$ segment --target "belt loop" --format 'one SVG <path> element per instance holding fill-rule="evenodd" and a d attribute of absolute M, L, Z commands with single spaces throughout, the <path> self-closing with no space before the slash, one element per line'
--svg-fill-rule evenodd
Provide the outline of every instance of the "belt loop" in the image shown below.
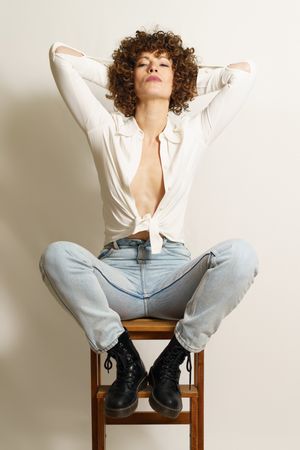
<path fill-rule="evenodd" d="M 113 246 L 115 249 L 119 249 L 119 247 L 117 241 L 113 241 Z"/>

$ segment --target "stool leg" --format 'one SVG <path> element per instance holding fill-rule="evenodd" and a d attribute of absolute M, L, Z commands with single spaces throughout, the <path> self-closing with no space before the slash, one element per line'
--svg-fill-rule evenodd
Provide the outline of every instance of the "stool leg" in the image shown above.
<path fill-rule="evenodd" d="M 92 450 L 105 450 L 106 444 L 106 423 L 104 407 L 104 399 L 97 399 L 97 394 L 98 388 L 101 383 L 101 355 L 96 353 L 91 348 L 90 352 L 91 360 L 91 404 L 92 426 Z"/>
<path fill-rule="evenodd" d="M 194 354 L 194 385 L 196 386 L 198 393 L 198 398 L 190 398 L 190 450 L 204 450 L 204 351 L 200 352 Z"/>
<path fill-rule="evenodd" d="M 199 423 L 198 414 L 199 416 L 198 399 L 196 398 L 190 398 L 190 412 L 191 416 L 190 421 L 190 450 L 200 450 L 199 443 Z"/>
<path fill-rule="evenodd" d="M 104 398 L 100 398 L 102 399 L 98 399 L 98 425 L 99 423 L 98 430 L 98 440 L 99 446 L 97 450 L 105 450 L 106 446 L 106 424 L 105 413 Z"/>
<path fill-rule="evenodd" d="M 198 391 L 198 446 L 197 450 L 204 450 L 204 350 L 200 351 L 202 352 L 195 353 L 195 359 L 196 383 Z"/>
<path fill-rule="evenodd" d="M 92 432 L 92 450 L 98 450 L 98 408 L 97 399 L 98 377 L 97 371 L 98 367 L 98 358 L 96 352 L 90 349 L 91 373 L 91 410 Z"/>

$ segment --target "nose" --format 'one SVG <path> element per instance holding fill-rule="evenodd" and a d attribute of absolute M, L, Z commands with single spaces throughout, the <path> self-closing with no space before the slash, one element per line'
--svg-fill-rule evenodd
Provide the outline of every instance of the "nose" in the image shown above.
<path fill-rule="evenodd" d="M 149 71 L 152 72 L 153 70 L 157 71 L 157 68 L 155 67 L 153 62 L 151 63 L 150 64 Z"/>

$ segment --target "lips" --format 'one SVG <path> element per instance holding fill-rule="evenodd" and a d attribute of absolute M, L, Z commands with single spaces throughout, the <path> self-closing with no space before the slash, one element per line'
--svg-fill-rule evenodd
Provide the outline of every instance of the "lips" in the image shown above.
<path fill-rule="evenodd" d="M 157 76 L 152 76 L 154 75 L 150 76 L 145 80 L 148 81 L 161 81 L 161 79 Z"/>

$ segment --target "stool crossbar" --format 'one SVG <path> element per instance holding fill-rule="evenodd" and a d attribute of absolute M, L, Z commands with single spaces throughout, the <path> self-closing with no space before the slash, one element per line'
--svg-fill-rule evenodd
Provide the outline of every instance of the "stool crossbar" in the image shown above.
<path fill-rule="evenodd" d="M 91 408 L 92 430 L 92 450 L 106 450 L 106 425 L 121 424 L 127 425 L 136 424 L 167 424 L 171 425 L 190 424 L 190 450 L 204 450 L 204 350 L 197 353 L 193 353 L 194 357 L 193 371 L 194 373 L 194 381 L 189 391 L 189 384 L 179 384 L 182 398 L 189 398 L 189 411 L 181 411 L 177 418 L 173 419 L 163 416 L 155 411 L 151 412 L 147 411 L 137 411 L 125 418 L 113 418 L 105 415 L 104 400 L 107 391 L 110 386 L 101 384 L 101 353 L 97 354 L 94 350 L 90 348 L 91 376 Z M 142 318 L 125 321 L 122 321 L 122 325 L 126 327 L 132 340 L 163 340 L 172 338 L 177 321 L 151 318 Z M 151 388 L 148 385 L 147 388 L 138 392 L 138 398 L 149 398 Z"/>

